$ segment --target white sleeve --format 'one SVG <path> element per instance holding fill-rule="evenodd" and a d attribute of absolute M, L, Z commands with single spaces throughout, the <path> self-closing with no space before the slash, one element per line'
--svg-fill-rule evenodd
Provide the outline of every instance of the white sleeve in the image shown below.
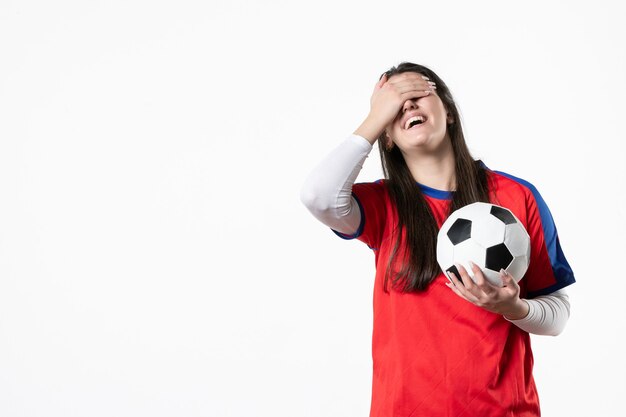
<path fill-rule="evenodd" d="M 521 319 L 513 320 L 506 319 L 529 333 L 541 335 L 549 335 L 556 336 L 562 332 L 570 316 L 570 306 L 569 297 L 564 288 L 550 294 L 544 295 L 531 299 L 523 299 L 529 306 L 529 312 L 527 316 Z"/>
<path fill-rule="evenodd" d="M 316 218 L 329 227 L 339 232 L 350 235 L 357 233 L 361 220 L 361 214 L 357 203 L 352 196 L 352 187 L 365 161 L 373 147 L 366 139 L 358 135 L 351 134 L 324 158 L 313 170 L 306 179 L 300 193 L 300 198 L 303 203 Z"/>

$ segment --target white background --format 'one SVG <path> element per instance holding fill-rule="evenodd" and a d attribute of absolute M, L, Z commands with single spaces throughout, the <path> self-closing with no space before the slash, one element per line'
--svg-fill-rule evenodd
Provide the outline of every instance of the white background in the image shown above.
<path fill-rule="evenodd" d="M 457 100 L 470 150 L 490 167 L 524 178 L 537 186 L 553 213 L 563 250 L 578 282 L 568 288 L 573 312 L 564 333 L 556 337 L 532 335 L 537 386 L 544 416 L 623 416 L 626 363 L 624 348 L 625 152 L 623 126 L 626 62 L 624 25 L 617 1 L 525 2 L 519 5 L 496 1 L 318 2 L 268 1 L 1 1 L 0 6 L 0 416 L 367 416 L 370 398 L 373 254 L 362 242 L 341 240 L 309 214 L 299 200 L 300 187 L 313 166 L 359 125 L 369 111 L 369 98 L 381 72 L 405 60 L 429 66 L 443 78 Z M 358 180 L 377 180 L 381 174 L 376 146 Z"/>

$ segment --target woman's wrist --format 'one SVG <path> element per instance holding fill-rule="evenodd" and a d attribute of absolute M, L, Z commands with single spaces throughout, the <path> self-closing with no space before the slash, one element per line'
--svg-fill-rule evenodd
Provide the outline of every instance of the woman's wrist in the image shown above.
<path fill-rule="evenodd" d="M 530 306 L 526 300 L 518 298 L 518 302 L 516 302 L 515 307 L 510 311 L 502 315 L 508 320 L 519 320 L 527 317 L 530 311 Z"/>
<path fill-rule="evenodd" d="M 368 115 L 368 116 L 363 122 L 353 133 L 360 136 L 364 138 L 373 145 L 377 141 L 378 137 L 384 130 L 386 126 L 381 126 L 380 122 Z"/>

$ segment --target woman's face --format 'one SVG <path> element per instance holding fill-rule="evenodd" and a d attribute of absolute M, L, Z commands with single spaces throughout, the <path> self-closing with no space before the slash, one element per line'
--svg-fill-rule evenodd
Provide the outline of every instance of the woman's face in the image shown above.
<path fill-rule="evenodd" d="M 447 133 L 447 123 L 452 122 L 452 118 L 447 116 L 447 112 L 442 101 L 435 91 L 426 96 L 409 99 L 404 102 L 398 114 L 394 120 L 386 129 L 386 133 L 388 137 L 393 139 L 394 146 L 398 146 L 404 154 L 417 150 L 419 152 L 434 152 L 439 150 L 444 141 L 448 138 Z M 420 115 L 426 118 L 425 122 L 406 129 L 406 123 L 411 117 L 416 115 Z M 397 81 L 400 74 L 397 74 L 390 77 L 389 82 Z M 388 141 L 387 147 L 391 144 Z"/>

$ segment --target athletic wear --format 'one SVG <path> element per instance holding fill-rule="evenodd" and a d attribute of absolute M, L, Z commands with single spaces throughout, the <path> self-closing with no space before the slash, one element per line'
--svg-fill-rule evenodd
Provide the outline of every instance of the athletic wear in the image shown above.
<path fill-rule="evenodd" d="M 345 185 L 356 178 L 371 145 L 363 138 L 352 134 L 343 144 L 344 155 L 351 155 L 353 163 L 342 166 L 333 192 L 324 197 L 312 190 L 316 180 L 309 177 L 301 194 L 307 207 L 316 206 L 315 201 L 328 199 L 324 209 L 314 214 L 331 220 L 336 234 L 344 238 L 358 238 L 374 251 L 376 268 L 374 291 L 374 321 L 372 347 L 373 363 L 373 379 L 370 417 L 507 416 L 540 416 L 539 402 L 532 373 L 533 361 L 529 334 L 515 323 L 464 300 L 443 284 L 448 281 L 441 272 L 423 293 L 401 293 L 389 286 L 390 293 L 383 292 L 383 281 L 388 258 L 396 238 L 392 231 L 397 221 L 384 181 L 352 184 L 350 203 L 332 202 L 332 198 L 346 200 Z M 575 282 L 573 274 L 562 252 L 552 217 L 546 205 L 534 186 L 523 180 L 499 171 L 488 171 L 492 203 L 509 208 L 523 224 L 531 237 L 531 260 L 528 270 L 520 282 L 520 297 L 532 302 Z M 418 184 L 440 228 L 447 216 L 452 192 L 438 190 Z M 538 315 L 536 310 L 520 321 L 531 322 Z M 355 216 L 355 202 L 360 212 Z M 360 222 L 355 230 L 357 217 Z M 347 151 L 352 145 L 354 152 Z M 334 211 L 337 216 L 329 216 Z"/>
<path fill-rule="evenodd" d="M 373 147 L 366 139 L 357 135 L 350 135 L 319 163 L 307 178 L 301 190 L 301 198 L 303 202 L 316 218 L 329 227 L 346 235 L 352 235 L 356 233 L 361 222 L 361 214 L 356 201 L 352 195 L 352 186 L 362 168 L 364 162 Z M 563 330 L 570 315 L 570 308 L 569 297 L 564 287 L 549 294 L 538 296 L 531 300 L 525 300 L 529 305 L 529 312 L 526 317 L 516 320 L 505 318 L 527 332 L 540 335 L 558 335 Z M 445 192 L 435 189 L 435 194 L 446 196 Z"/>

